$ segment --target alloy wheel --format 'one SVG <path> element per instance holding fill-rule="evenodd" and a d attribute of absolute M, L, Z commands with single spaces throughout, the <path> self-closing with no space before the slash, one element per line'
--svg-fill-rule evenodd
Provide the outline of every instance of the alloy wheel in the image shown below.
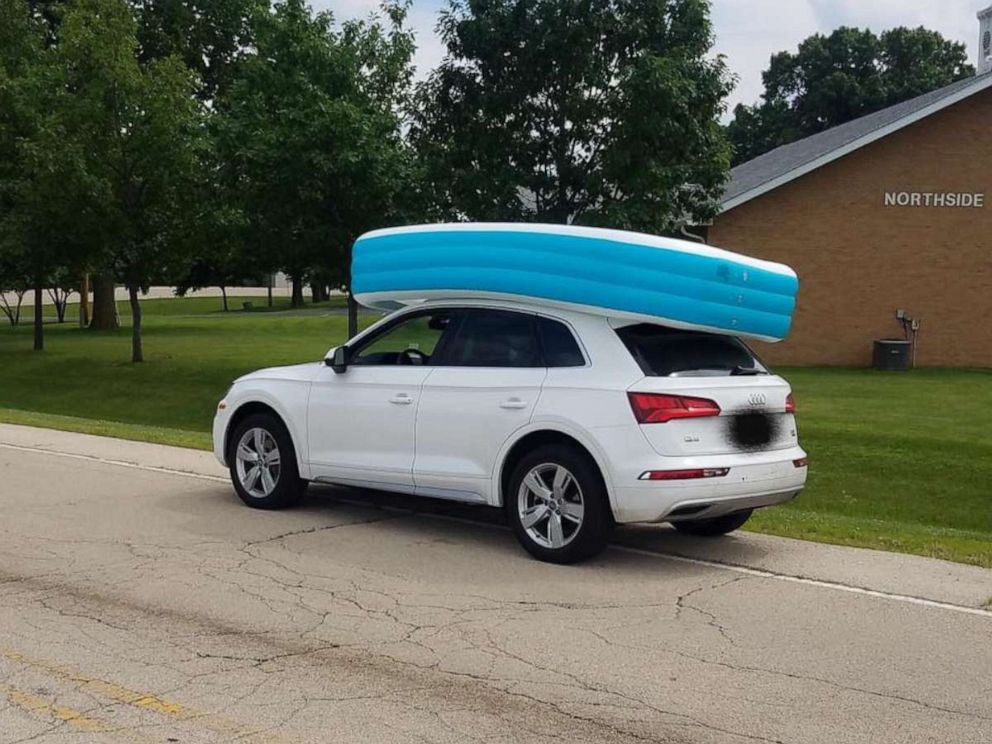
<path fill-rule="evenodd" d="M 546 548 L 559 549 L 567 545 L 579 534 L 584 518 L 584 503 L 582 490 L 573 474 L 566 468 L 556 463 L 545 463 L 532 468 L 523 479 L 519 488 L 517 505 L 520 521 L 527 535 L 537 544 Z"/>
<path fill-rule="evenodd" d="M 249 429 L 242 435 L 235 452 L 237 474 L 241 487 L 251 496 L 257 498 L 265 498 L 275 490 L 281 471 L 281 455 L 275 438 L 265 429 L 257 427 Z"/>

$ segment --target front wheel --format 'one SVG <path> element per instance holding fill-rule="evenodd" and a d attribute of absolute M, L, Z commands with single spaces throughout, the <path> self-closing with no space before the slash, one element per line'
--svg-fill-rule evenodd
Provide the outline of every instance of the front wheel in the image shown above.
<path fill-rule="evenodd" d="M 281 421 L 273 415 L 262 413 L 248 416 L 237 425 L 230 438 L 230 447 L 227 458 L 233 485 L 238 495 L 248 506 L 261 509 L 279 509 L 294 505 L 304 493 L 307 483 L 300 478 L 295 453 L 290 435 Z"/>
<path fill-rule="evenodd" d="M 510 523 L 518 539 L 526 550 L 540 560 L 563 564 L 576 562 L 596 555 L 605 547 L 611 522 L 606 490 L 598 470 L 588 457 L 574 448 L 562 445 L 550 445 L 538 449 L 522 458 L 512 472 L 505 497 L 505 506 Z"/>
<path fill-rule="evenodd" d="M 692 520 L 671 522 L 675 529 L 682 533 L 698 536 L 713 537 L 721 536 L 731 532 L 743 526 L 752 514 L 752 510 L 746 510 L 708 519 Z"/>

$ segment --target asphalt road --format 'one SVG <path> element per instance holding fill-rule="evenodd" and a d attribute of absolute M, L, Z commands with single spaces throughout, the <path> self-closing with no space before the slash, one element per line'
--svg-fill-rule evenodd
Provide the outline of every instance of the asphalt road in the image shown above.
<path fill-rule="evenodd" d="M 688 540 L 661 526 L 620 531 L 617 545 L 593 562 L 569 568 L 529 560 L 491 512 L 329 489 L 314 489 L 301 508 L 273 514 L 244 508 L 202 454 L 0 426 L 0 742 L 542 742 L 992 742 L 992 614 L 978 608 L 992 592 L 992 572 L 926 560 L 743 535 L 716 543 Z"/>

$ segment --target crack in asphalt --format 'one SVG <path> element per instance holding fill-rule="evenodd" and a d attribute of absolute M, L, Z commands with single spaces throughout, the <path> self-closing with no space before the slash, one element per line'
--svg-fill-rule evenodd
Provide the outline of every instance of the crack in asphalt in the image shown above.
<path fill-rule="evenodd" d="M 288 531 L 269 537 L 244 543 L 242 550 L 283 540 L 292 537 L 317 533 L 355 526 L 362 526 L 379 522 L 400 519 L 398 515 L 390 515 L 357 520 L 336 524 L 315 526 Z"/>
<path fill-rule="evenodd" d="M 520 651 L 519 632 L 561 627 L 596 638 L 613 657 L 619 649 L 648 650 L 702 666 L 802 682 L 984 722 L 991 717 L 892 692 L 850 685 L 824 677 L 736 662 L 749 651 L 746 634 L 733 632 L 734 624 L 710 607 L 707 595 L 750 578 L 767 578 L 762 571 L 741 571 L 712 583 L 712 576 L 676 577 L 691 584 L 654 601 L 651 594 L 636 602 L 493 597 L 457 582 L 449 593 L 425 591 L 400 577 L 365 566 L 305 565 L 309 543 L 294 538 L 421 516 L 417 511 L 380 509 L 368 518 L 288 530 L 244 542 L 205 540 L 195 542 L 38 538 L 48 546 L 29 559 L 43 566 L 57 560 L 62 569 L 26 574 L 0 566 L 0 594 L 6 606 L 33 607 L 66 621 L 86 651 L 144 666 L 149 675 L 169 670 L 175 677 L 160 694 L 192 695 L 202 681 L 223 694 L 224 704 L 203 718 L 256 706 L 278 691 L 278 708 L 264 726 L 244 726 L 228 735 L 233 742 L 285 729 L 316 705 L 373 702 L 398 706 L 455 735 L 482 740 L 456 724 L 466 716 L 491 719 L 532 736 L 563 741 L 622 739 L 645 742 L 689 742 L 694 729 L 733 739 L 783 744 L 772 724 L 759 723 L 746 732 L 722 725 L 719 715 L 679 709 L 661 694 L 645 694 L 625 678 L 611 679 L 606 666 L 587 671 L 568 663 L 568 643 L 560 643 L 558 663 Z M 181 608 L 164 596 L 152 601 L 130 589 L 146 579 L 169 589 L 215 587 L 234 593 L 234 608 L 245 616 L 257 606 L 269 612 L 252 626 L 212 612 L 217 605 Z M 693 643 L 714 640 L 719 659 L 689 652 L 690 643 L 660 647 L 627 642 L 621 635 L 644 623 L 674 623 Z M 23 639 L 48 636 L 56 626 L 44 613 L 36 624 L 26 617 L 20 621 L 38 632 L 20 634 Z M 316 694 L 303 683 L 314 676 L 341 695 Z M 112 711 L 114 703 L 101 703 L 84 712 Z M 536 705 L 546 718 L 529 719 Z M 59 725 L 22 741 L 58 731 Z M 404 736 L 420 735 L 406 727 Z"/>
<path fill-rule="evenodd" d="M 938 609 L 964 613 L 992 618 L 992 607 L 973 606 L 930 599 L 926 597 L 879 590 L 860 585 L 822 579 L 810 576 L 777 572 L 770 569 L 753 568 L 743 564 L 712 559 L 697 558 L 676 553 L 651 550 L 616 543 L 612 549 L 637 555 L 645 555 L 666 560 L 738 572 L 759 577 L 804 584 L 830 590 L 846 592 Z M 211 482 L 228 483 L 230 478 L 200 472 L 145 465 L 131 461 L 108 459 L 97 456 L 34 446 L 21 445 L 0 441 L 0 447 L 45 455 L 91 461 L 100 464 L 129 468 L 163 474 L 195 478 Z M 436 519 L 472 524 L 483 524 L 484 522 L 450 514 L 435 513 L 388 505 L 375 505 L 378 509 L 396 511 L 412 515 L 420 515 Z M 367 502 L 342 499 L 342 502 L 367 507 Z"/>
<path fill-rule="evenodd" d="M 393 612 L 366 606 L 353 597 L 342 597 L 341 593 L 304 585 L 306 575 L 289 568 L 273 557 L 260 555 L 252 549 L 293 537 L 348 527 L 365 525 L 398 517 L 377 517 L 358 521 L 293 530 L 245 543 L 241 549 L 249 555 L 237 567 L 252 576 L 281 585 L 288 589 L 298 589 L 327 594 L 333 599 L 345 602 L 368 616 L 384 616 L 407 627 L 407 633 L 396 642 L 407 642 L 435 652 L 412 639 L 419 631 L 450 628 L 452 624 L 426 626 L 404 621 Z M 673 654 L 699 663 L 719 666 L 739 672 L 766 674 L 824 684 L 833 688 L 919 706 L 929 710 L 984 720 L 991 719 L 976 713 L 937 705 L 906 696 L 844 684 L 820 677 L 711 659 L 670 649 Z M 611 696 L 664 715 L 686 718 L 696 725 L 745 738 L 759 738 L 719 729 L 682 713 L 664 710 L 640 699 L 602 685 L 592 685 L 577 676 L 561 670 L 542 666 L 500 647 L 492 638 L 489 629 L 481 628 L 491 641 L 488 648 L 535 669 L 572 680 L 573 685 L 558 685 Z M 460 610 L 433 604 L 404 604 L 387 593 L 379 593 L 405 609 L 422 607 L 443 609 L 456 615 L 482 611 L 495 611 L 511 606 L 535 609 L 546 608 L 572 610 L 626 607 L 613 604 L 594 605 L 533 600 L 516 600 L 504 601 L 472 594 L 494 605 L 489 608 L 471 607 Z M 196 657 L 248 662 L 259 667 L 278 660 L 305 657 L 355 644 L 327 644 L 263 656 L 228 655 L 196 651 Z M 743 580 L 746 576 L 737 576 L 727 581 L 696 587 L 677 596 L 674 605 L 677 620 L 686 609 L 699 613 L 733 646 L 733 640 L 714 614 L 688 601 L 690 597 Z M 56 597 L 42 597 L 38 604 L 64 617 L 84 619 L 121 631 L 130 631 L 129 627 L 111 622 L 104 616 L 55 606 Z M 520 684 L 524 680 L 500 679 L 440 669 L 440 662 L 427 666 L 383 654 L 384 658 L 421 669 L 462 676 L 482 682 Z M 270 575 L 247 570 L 245 564 L 252 559 L 267 562 L 301 578 L 295 583 L 283 582 Z M 296 595 L 298 607 L 320 614 L 320 620 L 299 634 L 301 640 L 321 626 L 334 610 L 319 610 L 309 606 L 301 596 Z M 35 576 L 7 576 L 1 584 L 33 583 L 39 579 Z M 550 701 L 541 701 L 562 713 L 588 721 L 596 720 L 575 714 Z M 239 586 L 240 590 L 261 601 L 270 602 L 271 598 Z M 537 701 L 532 695 L 503 688 L 503 693 Z M 106 601 L 105 595 L 90 595 L 81 599 Z M 671 606 L 671 602 L 643 604 L 639 607 Z M 143 610 L 140 606 L 124 601 L 125 608 Z M 353 580 L 348 582 L 353 592 L 362 591 Z M 604 643 L 613 644 L 612 640 L 594 632 Z M 622 730 L 625 735 L 636 736 L 636 732 Z M 60 592 L 57 599 L 64 599 L 64 592 Z M 189 622 L 189 617 L 181 615 L 183 621 Z"/>
<path fill-rule="evenodd" d="M 342 647 L 336 644 L 319 647 L 311 647 L 290 653 L 275 654 L 264 657 L 248 657 L 214 654 L 207 652 L 197 652 L 197 658 L 230 658 L 238 661 L 249 660 L 252 665 L 258 667 L 273 661 L 295 657 L 310 657 L 321 651 L 334 650 Z M 595 726 L 614 730 L 619 733 L 625 732 L 622 728 L 612 727 L 591 717 L 581 716 L 535 697 L 516 692 L 502 691 L 507 696 L 522 698 L 545 705 L 568 718 Z M 256 694 L 268 680 L 263 678 L 255 685 L 250 686 L 226 707 L 233 707 L 239 701 Z M 459 674 L 433 668 L 429 670 L 446 676 L 469 677 L 483 683 L 487 682 L 485 678 Z M 83 612 L 73 612 L 70 616 L 77 619 L 84 618 L 98 623 L 103 618 Z M 655 741 L 669 741 L 671 740 L 646 737 L 629 731 L 626 735 L 640 740 Z M 396 659 L 387 654 L 382 654 L 381 658 L 400 665 L 410 665 L 405 661 Z M 436 689 L 436 684 L 418 686 L 420 690 Z M 127 608 L 141 611 L 144 609 L 130 603 Z M 58 608 L 46 605 L 46 608 L 61 614 Z M 370 695 L 370 699 L 382 699 L 384 695 Z M 396 701 L 408 706 L 408 701 Z"/>
<path fill-rule="evenodd" d="M 708 586 L 701 586 L 679 595 L 676 601 L 676 620 L 680 617 L 682 611 L 686 609 L 694 611 L 706 617 L 708 626 L 713 627 L 731 646 L 737 645 L 725 627 L 719 622 L 715 614 L 687 602 L 688 598 L 702 592 L 725 587 L 743 580 L 748 577 L 742 576 L 737 576 L 726 581 Z"/>

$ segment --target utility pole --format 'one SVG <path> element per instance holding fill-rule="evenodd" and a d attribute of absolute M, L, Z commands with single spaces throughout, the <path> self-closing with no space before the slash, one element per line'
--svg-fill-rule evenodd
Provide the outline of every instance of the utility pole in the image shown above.
<path fill-rule="evenodd" d="M 359 307 L 349 287 L 347 297 L 348 321 L 348 340 L 357 335 L 358 331 L 358 313 Z"/>

